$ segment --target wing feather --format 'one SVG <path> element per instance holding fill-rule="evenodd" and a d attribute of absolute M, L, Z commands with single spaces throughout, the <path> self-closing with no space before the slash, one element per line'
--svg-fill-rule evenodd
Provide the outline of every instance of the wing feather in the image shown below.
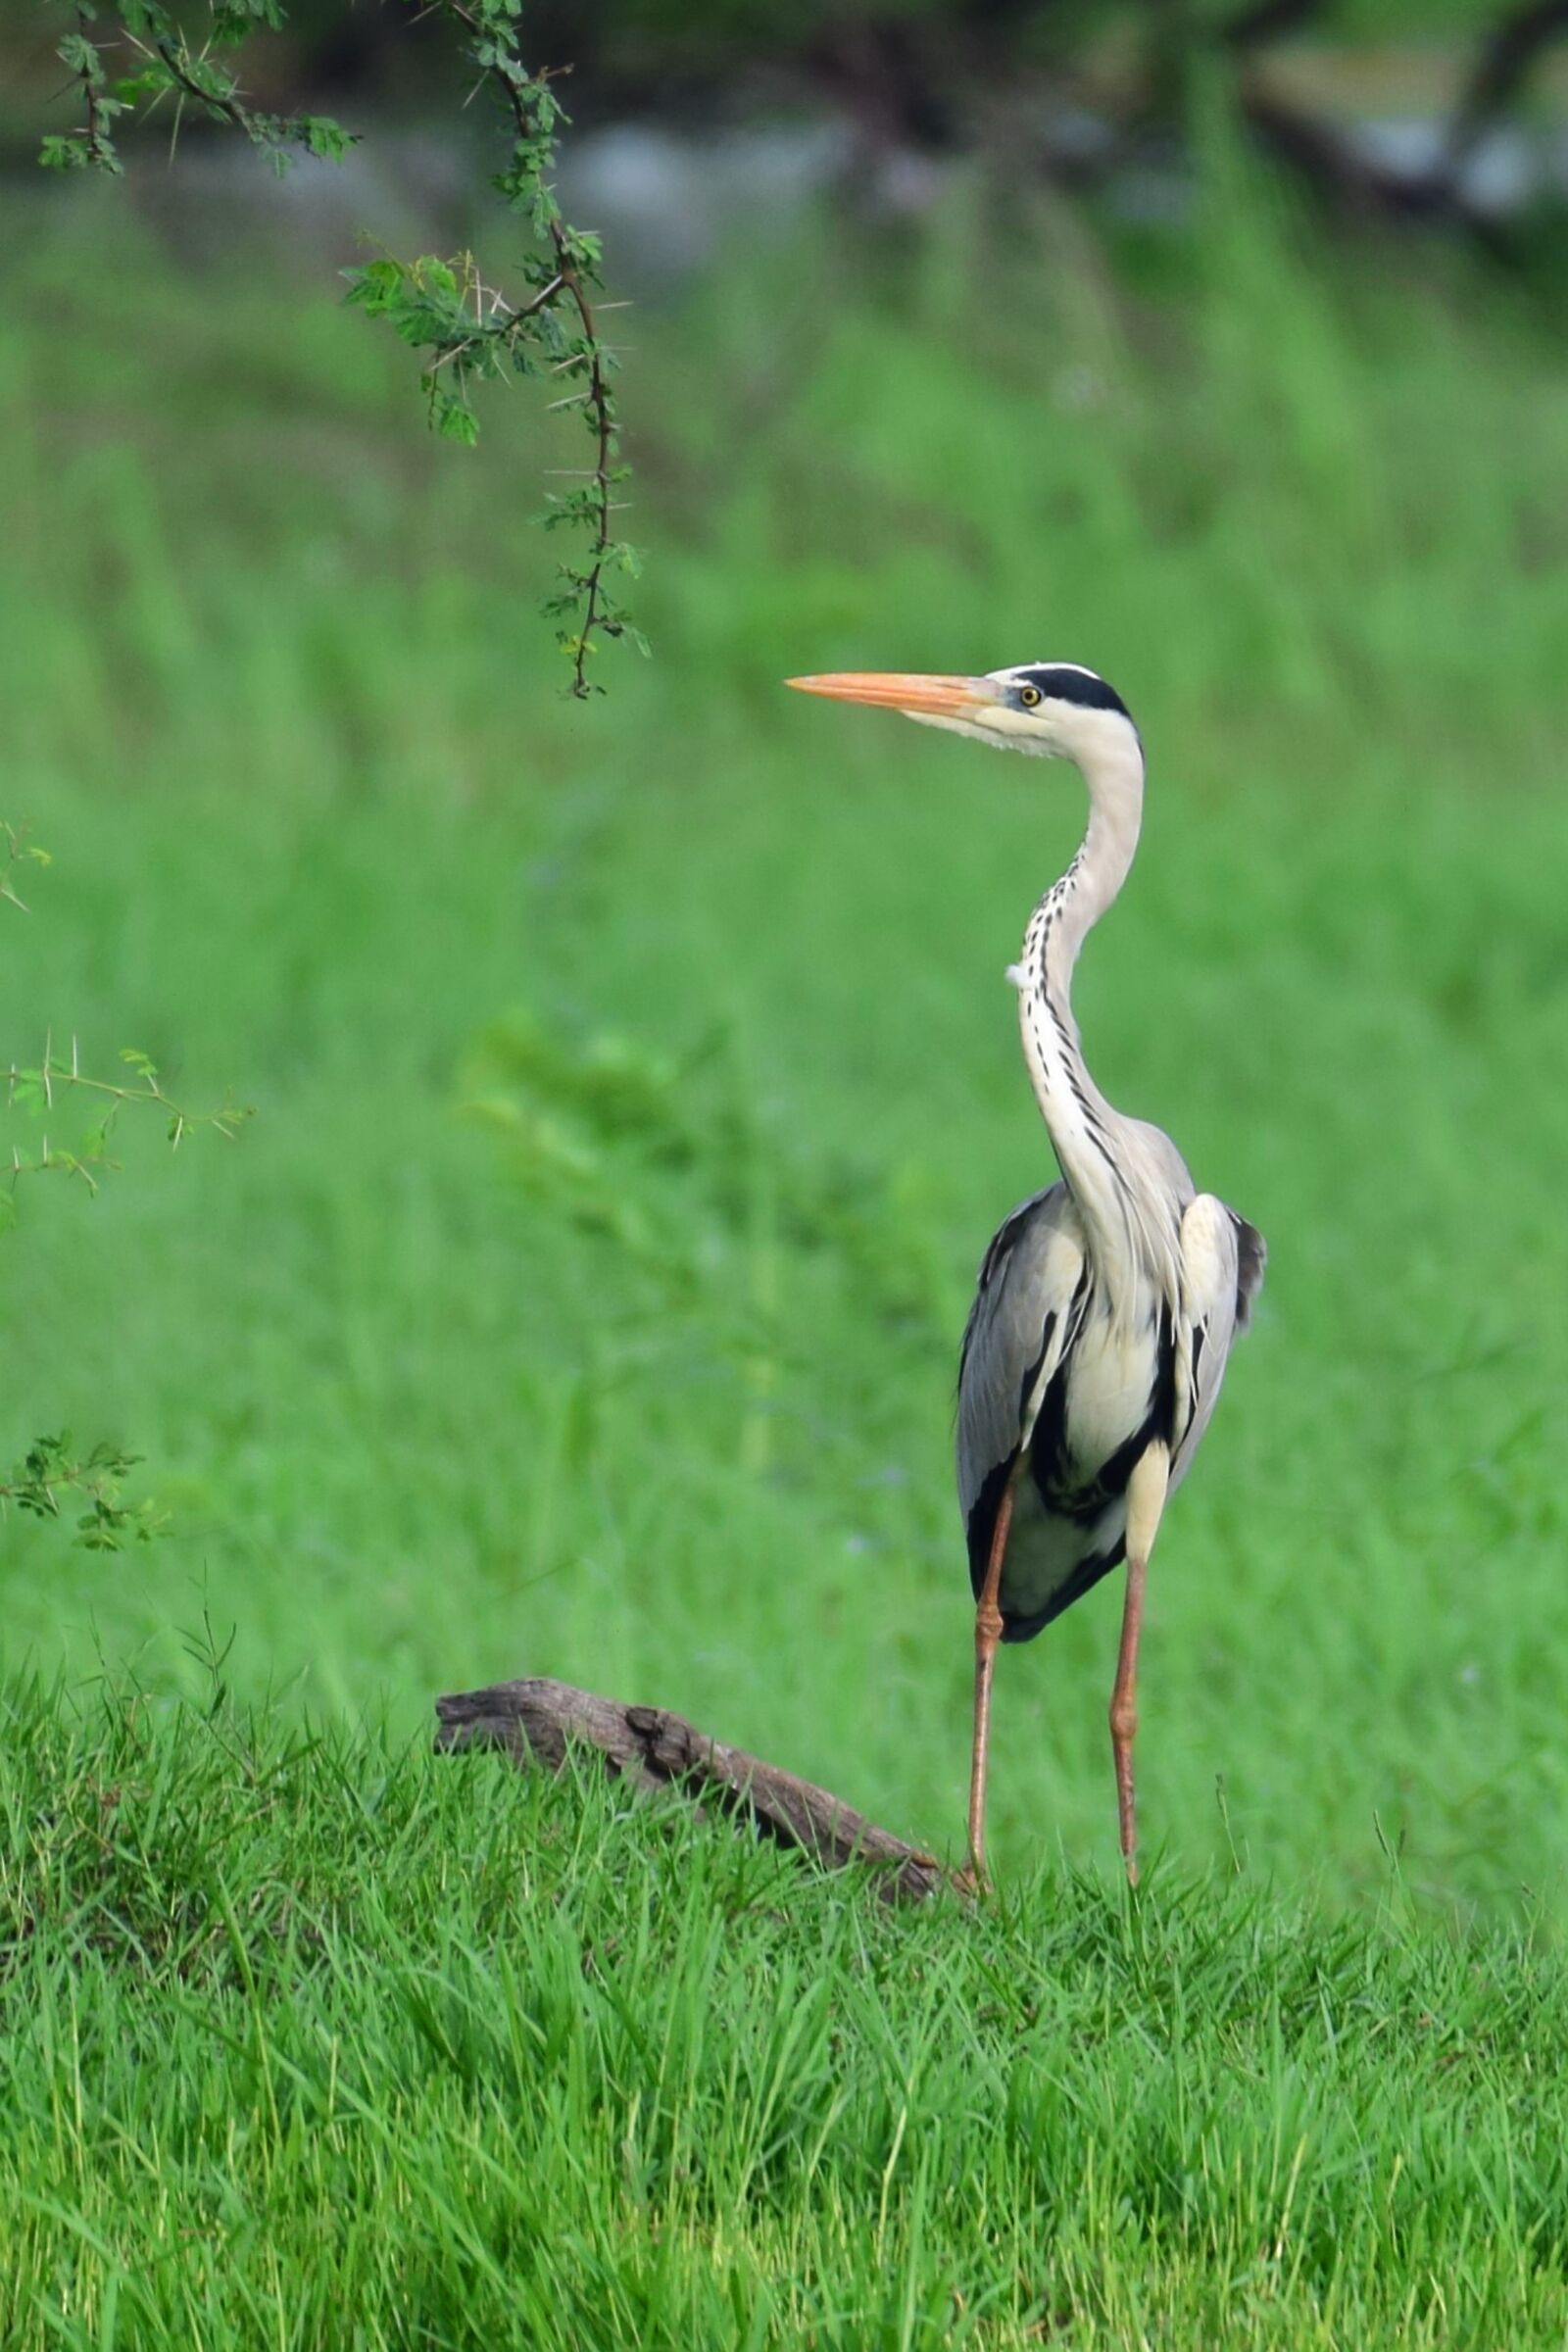
<path fill-rule="evenodd" d="M 1261 1286 L 1267 1249 L 1259 1232 L 1213 1196 L 1199 1194 L 1188 1203 L 1181 1224 L 1182 1306 L 1177 1335 L 1175 1442 L 1172 1454 L 1170 1484 L 1173 1489 L 1187 1470 L 1211 1416 L 1235 1338 L 1250 1320 L 1251 1303 Z"/>
<path fill-rule="evenodd" d="M 960 1351 L 956 1437 L 957 1479 L 961 1511 L 973 1543 L 972 1515 L 985 1496 L 993 1521 L 1006 1474 L 1032 1431 L 1042 1396 L 1071 1339 L 1075 1307 L 1081 1300 L 1086 1259 L 1080 1217 L 1065 1185 L 1059 1182 L 1020 1204 L 1000 1227 L 986 1252 Z"/>
<path fill-rule="evenodd" d="M 1236 1311 L 1236 1329 L 1241 1332 L 1249 1327 L 1252 1303 L 1261 1289 L 1267 1262 L 1267 1247 L 1263 1235 L 1247 1220 L 1231 1209 L 1229 1213 L 1236 1228 L 1238 1251 L 1238 1290 Z"/>

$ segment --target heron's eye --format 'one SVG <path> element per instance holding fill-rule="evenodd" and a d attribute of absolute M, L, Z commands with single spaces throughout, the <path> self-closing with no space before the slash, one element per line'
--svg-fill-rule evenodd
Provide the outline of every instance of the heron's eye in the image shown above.
<path fill-rule="evenodd" d="M 1019 700 L 1023 708 L 1032 710 L 1039 706 L 1043 699 L 1042 691 L 1034 684 L 1022 684 L 1018 690 Z"/>

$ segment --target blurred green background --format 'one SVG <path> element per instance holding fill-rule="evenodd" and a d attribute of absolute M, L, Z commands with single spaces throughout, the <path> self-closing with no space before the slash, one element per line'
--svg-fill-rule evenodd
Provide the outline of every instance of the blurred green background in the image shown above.
<path fill-rule="evenodd" d="M 120 187 L 35 185 L 16 161 L 0 305 L 0 681 L 8 815 L 54 853 L 0 931 L 8 1059 L 73 1036 L 95 1068 L 137 1046 L 198 1104 L 231 1090 L 258 1114 L 234 1147 L 122 1127 L 105 1189 L 24 1179 L 0 1265 L 9 1460 L 44 1428 L 125 1444 L 173 1520 L 156 1546 L 97 1556 L 13 1517 L 0 1534 L 3 1662 L 198 1688 L 185 1643 L 210 1616 L 237 1690 L 418 1731 L 435 1690 L 534 1672 L 673 1706 L 934 1842 L 956 1837 L 966 1766 L 970 1614 L 949 1462 L 956 1342 L 987 1235 L 1054 1167 L 1021 1069 L 1004 965 L 1082 821 L 1076 777 L 782 694 L 785 674 L 840 666 L 982 668 L 1044 656 L 1092 663 L 1127 696 L 1152 755 L 1144 854 L 1078 984 L 1087 1054 L 1110 1100 L 1172 1130 L 1197 1174 L 1267 1232 L 1268 1290 L 1152 1572 L 1140 1769 L 1150 1845 L 1354 1895 L 1401 1849 L 1408 1884 L 1443 1904 L 1563 1894 L 1568 1060 L 1563 720 L 1568 711 L 1568 400 L 1554 201 L 1409 203 L 1293 172 L 1259 127 L 1284 90 L 1461 87 L 1475 15 L 1302 27 L 1266 86 L 1185 57 L 1177 119 L 1145 133 L 1116 77 L 1149 30 L 1136 10 L 1020 30 L 1030 103 L 1068 94 L 1116 134 L 1113 161 L 1079 178 L 987 111 L 996 77 L 962 9 L 873 28 L 955 107 L 924 147 L 916 120 L 869 124 L 808 41 L 785 69 L 738 9 L 700 73 L 653 9 L 635 48 L 583 38 L 582 189 L 602 195 L 612 99 L 698 163 L 724 139 L 839 139 L 787 204 L 726 205 L 694 253 L 655 175 L 632 193 L 640 252 L 622 371 L 651 661 L 606 656 L 602 702 L 569 704 L 537 604 L 553 552 L 531 526 L 543 465 L 578 462 L 523 392 L 492 397 L 476 453 L 428 440 L 407 360 L 340 307 L 337 275 L 392 198 L 458 242 L 478 157 L 388 97 L 387 130 L 428 172 L 270 183 L 198 135 Z M 1002 1669 L 993 1804 L 999 1855 L 1112 1856 L 1105 1712 L 1120 1594 L 1108 1585 Z"/>

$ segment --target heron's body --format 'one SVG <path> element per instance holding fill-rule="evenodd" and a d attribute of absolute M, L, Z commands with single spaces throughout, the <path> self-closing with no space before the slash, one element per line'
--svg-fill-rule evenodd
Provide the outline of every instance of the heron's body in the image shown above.
<path fill-rule="evenodd" d="M 1081 943 L 1123 886 L 1140 835 L 1144 781 L 1143 745 L 1119 697 L 1096 674 L 1069 664 L 1032 664 L 973 678 L 858 675 L 797 682 L 814 691 L 886 706 L 997 746 L 1064 757 L 1077 763 L 1089 788 L 1090 823 L 1077 857 L 1035 907 L 1011 980 L 1017 991 L 1023 1054 L 1062 1177 L 1007 1216 L 988 1248 L 961 1349 L 956 1446 L 959 1494 L 976 1603 L 976 1696 L 969 1843 L 980 1871 L 993 1656 L 998 1641 L 1028 1641 L 1125 1559 L 1128 1571 L 1121 1647 L 1111 1710 L 1124 1855 L 1134 1872 L 1133 1751 L 1136 1665 L 1147 1562 L 1165 1502 L 1188 1469 L 1217 1397 L 1231 1347 L 1261 1282 L 1266 1250 L 1257 1231 L 1213 1196 L 1198 1192 L 1176 1146 L 1158 1129 L 1115 1111 L 1099 1091 L 1084 1060 L 1069 993 Z"/>
<path fill-rule="evenodd" d="M 1262 1267 L 1255 1230 L 1209 1196 L 1195 1195 L 1190 1180 L 1172 1243 L 1182 1278 L 1175 1305 L 1152 1295 L 1124 1316 L 1097 1273 L 1092 1241 L 1065 1181 L 1033 1197 L 1006 1218 L 988 1250 L 960 1358 L 957 1452 L 958 1486 L 974 1594 L 981 1596 L 1000 1502 L 1022 1457 L 998 1592 L 1004 1642 L 1028 1641 L 1125 1559 L 1128 1484 L 1134 1464 L 1156 1440 L 1169 1448 L 1168 1493 L 1185 1476 L 1213 1403 L 1234 1331 L 1244 1326 Z"/>

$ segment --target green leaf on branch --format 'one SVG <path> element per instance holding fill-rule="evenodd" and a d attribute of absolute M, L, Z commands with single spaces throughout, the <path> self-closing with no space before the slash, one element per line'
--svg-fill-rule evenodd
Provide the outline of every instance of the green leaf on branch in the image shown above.
<path fill-rule="evenodd" d="M 69 1430 L 38 1438 L 0 1485 L 0 1511 L 10 1506 L 38 1519 L 61 1520 L 69 1503 L 86 1504 L 77 1516 L 75 1542 L 88 1549 L 119 1551 L 129 1542 L 148 1543 L 164 1530 L 168 1516 L 150 1499 L 128 1504 L 121 1498 L 123 1481 L 142 1459 L 102 1442 L 78 1459 Z"/>
<path fill-rule="evenodd" d="M 431 421 L 439 435 L 470 447 L 476 444 L 478 437 L 478 421 L 472 410 L 462 396 L 449 393 L 436 386 L 431 387 Z"/>
<path fill-rule="evenodd" d="M 296 119 L 295 135 L 308 152 L 320 160 L 341 162 L 358 140 L 358 134 L 349 132 L 331 118 L 307 115 Z"/>

